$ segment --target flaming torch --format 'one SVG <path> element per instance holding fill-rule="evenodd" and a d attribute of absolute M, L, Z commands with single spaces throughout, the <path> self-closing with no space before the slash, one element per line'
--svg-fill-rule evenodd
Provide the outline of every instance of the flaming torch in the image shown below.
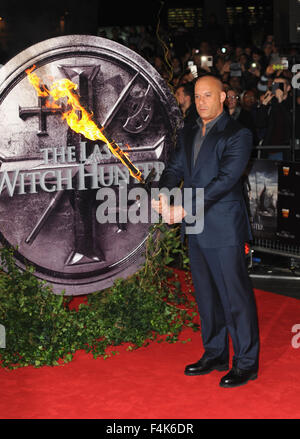
<path fill-rule="evenodd" d="M 109 141 L 104 134 L 104 127 L 99 128 L 96 123 L 92 120 L 93 114 L 90 114 L 80 103 L 78 94 L 76 93 L 77 85 L 67 78 L 60 79 L 52 83 L 50 87 L 46 86 L 34 71 L 37 67 L 34 65 L 25 71 L 30 82 L 36 91 L 38 96 L 45 99 L 45 105 L 49 108 L 55 109 L 60 108 L 56 103 L 59 99 L 67 98 L 67 104 L 62 113 L 62 117 L 73 131 L 81 134 L 93 141 L 99 140 L 105 143 L 114 156 L 124 164 L 129 171 L 130 175 L 144 185 L 145 189 L 149 192 L 151 187 L 151 183 L 155 176 L 155 169 L 153 168 L 145 180 L 141 171 L 133 164 L 126 153 L 113 141 Z M 55 195 L 46 209 L 25 241 L 27 244 L 31 244 L 43 226 L 55 206 L 61 197 L 63 191 L 59 191 Z"/>
<path fill-rule="evenodd" d="M 26 70 L 27 75 L 30 82 L 33 86 L 40 97 L 47 98 L 45 104 L 49 107 L 54 109 L 58 107 L 56 101 L 62 98 L 67 98 L 67 110 L 63 111 L 62 118 L 65 119 L 70 128 L 77 133 L 83 134 L 87 138 L 94 141 L 100 140 L 106 144 L 111 152 L 116 157 L 128 168 L 130 175 L 136 179 L 141 183 L 146 184 L 146 180 L 149 181 L 149 178 L 145 180 L 144 179 L 141 172 L 131 161 L 126 153 L 113 141 L 109 141 L 102 131 L 104 131 L 104 127 L 99 128 L 92 119 L 92 114 L 88 113 L 79 101 L 79 97 L 76 93 L 77 85 L 68 79 L 64 78 L 57 81 L 53 82 L 49 88 L 45 85 L 37 75 L 33 71 L 36 67 L 35 65 Z M 153 180 L 153 171 L 148 177 L 151 175 Z"/>

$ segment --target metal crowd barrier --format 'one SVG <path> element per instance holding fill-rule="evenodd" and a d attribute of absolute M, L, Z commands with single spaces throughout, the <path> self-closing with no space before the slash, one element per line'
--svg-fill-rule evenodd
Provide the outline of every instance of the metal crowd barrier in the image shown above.
<path fill-rule="evenodd" d="M 293 258 L 300 259 L 300 245 L 293 245 L 284 243 L 281 241 L 254 238 L 251 248 L 254 250 L 284 256 Z"/>
<path fill-rule="evenodd" d="M 257 145 L 253 148 L 256 149 L 258 151 L 257 155 L 257 159 L 260 159 L 261 157 L 261 152 L 264 150 L 276 150 L 281 151 L 288 150 L 291 152 L 291 156 L 292 156 L 291 145 Z M 299 138 L 297 141 L 294 147 L 294 151 L 300 150 Z"/>

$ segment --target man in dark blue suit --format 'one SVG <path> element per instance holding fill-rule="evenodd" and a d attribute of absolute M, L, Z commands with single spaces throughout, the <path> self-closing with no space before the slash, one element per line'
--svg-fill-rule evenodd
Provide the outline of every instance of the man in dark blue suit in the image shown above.
<path fill-rule="evenodd" d="M 245 242 L 251 239 L 251 232 L 242 190 L 241 178 L 249 160 L 252 147 L 252 137 L 251 132 L 229 117 L 222 108 L 226 97 L 220 79 L 208 75 L 198 78 L 195 85 L 195 102 L 199 118 L 196 124 L 184 127 L 178 135 L 177 146 L 160 179 L 160 188 L 172 189 L 183 179 L 185 188 L 204 188 L 204 227 L 201 233 L 188 233 L 187 221 L 187 212 L 182 205 L 169 206 L 165 195 L 160 195 L 159 201 L 152 200 L 152 207 L 159 212 L 168 224 L 183 222 L 182 233 L 187 233 L 191 270 L 200 317 L 203 344 L 205 351 L 201 359 L 185 368 L 185 375 L 202 375 L 215 370 L 223 371 L 229 369 L 229 358 L 228 335 L 231 336 L 234 352 L 231 370 L 220 381 L 221 387 L 234 387 L 242 385 L 257 378 L 259 347 L 259 339 L 256 307 L 252 288 L 245 261 Z M 197 203 L 197 197 L 193 196 L 193 203 Z"/>

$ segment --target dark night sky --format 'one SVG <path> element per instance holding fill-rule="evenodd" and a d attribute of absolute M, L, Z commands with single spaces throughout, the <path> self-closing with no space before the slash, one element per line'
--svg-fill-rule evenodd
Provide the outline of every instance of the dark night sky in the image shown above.
<path fill-rule="evenodd" d="M 21 2 L 18 0 L 0 0 L 0 16 L 8 16 L 10 20 L 21 22 L 31 17 L 42 18 L 51 22 L 52 17 L 63 14 L 67 10 L 71 16 L 83 22 L 91 21 L 93 22 L 98 21 L 100 25 L 136 24 L 140 21 L 140 24 L 146 24 L 156 19 L 156 16 L 162 4 L 167 5 L 169 1 L 152 0 L 147 2 L 132 0 L 125 2 L 106 0 L 57 0 L 45 1 L 33 0 L 26 2 Z"/>
<path fill-rule="evenodd" d="M 204 7 L 204 0 L 130 0 L 126 1 L 100 0 L 32 0 L 25 2 L 18 0 L 0 0 L 0 17 L 3 17 L 2 26 L 0 22 L 0 47 L 11 57 L 27 47 L 43 40 L 61 35 L 72 34 L 86 34 L 97 35 L 98 27 L 136 25 L 152 25 L 155 29 L 160 17 L 160 23 L 163 27 L 167 22 L 167 12 L 169 7 L 178 7 L 182 8 L 193 7 Z M 228 0 L 225 4 L 251 4 L 250 0 Z M 60 30 L 62 16 L 64 21 L 64 31 Z M 253 4 L 258 4 L 261 0 L 253 0 Z M 269 5 L 271 0 L 266 0 Z M 205 2 L 209 5 L 209 0 Z"/>
<path fill-rule="evenodd" d="M 65 29 L 63 34 L 88 34 L 97 35 L 98 26 L 117 26 L 151 24 L 156 26 L 158 18 L 158 13 L 161 7 L 162 2 L 159 0 L 154 0 L 146 2 L 139 1 L 115 2 L 108 0 L 104 1 L 100 0 L 57 0 L 45 1 L 32 0 L 29 2 L 21 2 L 18 0 L 0 0 L 0 17 L 3 17 L 5 24 L 5 30 L 0 33 L 0 45 L 12 56 L 27 47 L 38 42 L 55 36 L 62 35 L 60 28 L 60 17 L 64 17 L 65 23 Z M 164 2 L 164 11 L 166 6 L 166 2 Z"/>
<path fill-rule="evenodd" d="M 103 2 L 99 3 L 98 10 L 99 24 L 118 25 L 143 24 L 151 24 L 156 23 L 159 10 L 161 6 L 161 2 L 158 0 L 154 0 L 146 2 L 140 1 L 115 2 L 117 3 L 106 1 L 103 6 Z"/>

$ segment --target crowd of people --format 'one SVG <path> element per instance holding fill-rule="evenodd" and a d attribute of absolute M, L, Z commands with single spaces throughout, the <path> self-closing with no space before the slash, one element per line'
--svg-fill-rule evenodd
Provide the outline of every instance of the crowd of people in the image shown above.
<path fill-rule="evenodd" d="M 232 47 L 228 44 L 218 48 L 213 55 L 206 55 L 212 53 L 207 42 L 198 50 L 193 49 L 187 58 L 187 64 L 181 73 L 173 74 L 173 85 L 176 97 L 184 115 L 189 120 L 197 115 L 195 110 L 193 94 L 193 85 L 195 78 L 203 75 L 212 74 L 218 77 L 222 80 L 226 96 L 225 107 L 231 117 L 238 121 L 252 132 L 254 145 L 273 146 L 279 147 L 291 144 L 293 117 L 293 111 L 297 112 L 295 120 L 299 119 L 300 98 L 299 89 L 293 90 L 292 83 L 293 73 L 291 69 L 296 56 L 295 50 L 290 50 L 286 57 L 280 56 L 271 35 L 262 49 L 247 47 Z M 261 157 L 273 159 L 286 160 L 290 159 L 290 149 L 278 148 L 263 150 Z M 296 138 L 300 138 L 299 127 L 296 123 Z M 296 93 L 295 107 L 293 110 L 293 92 Z M 172 60 L 172 66 L 177 67 L 178 59 Z M 257 154 L 257 148 L 253 154 Z"/>
<path fill-rule="evenodd" d="M 207 41 L 202 41 L 195 47 L 189 46 L 187 41 L 185 45 L 186 51 L 175 45 L 165 31 L 160 39 L 159 34 L 147 32 L 147 27 L 142 27 L 137 35 L 132 28 L 125 39 L 121 39 L 117 32 L 113 32 L 112 39 L 122 43 L 139 53 L 150 62 L 166 81 L 174 93 L 179 105 L 186 124 L 198 117 L 194 103 L 194 85 L 196 78 L 203 75 L 212 74 L 221 79 L 227 95 L 225 103 L 225 108 L 232 117 L 251 130 L 253 137 L 253 146 L 277 146 L 272 149 L 263 149 L 258 156 L 264 158 L 290 160 L 290 153 L 288 149 L 277 147 L 291 144 L 293 117 L 293 111 L 296 112 L 296 120 L 300 118 L 300 89 L 292 86 L 292 79 L 295 74 L 292 70 L 294 64 L 300 64 L 299 50 L 291 45 L 283 49 L 279 48 L 274 39 L 274 35 L 267 35 L 259 48 L 250 44 L 233 45 L 227 42 L 223 44 Z M 295 138 L 300 139 L 300 127 L 295 124 Z M 293 91 L 296 95 L 295 106 L 293 110 Z M 257 156 L 257 148 L 254 148 L 253 156 Z"/>
<path fill-rule="evenodd" d="M 198 76 L 213 74 L 221 79 L 227 95 L 224 107 L 233 118 L 252 131 L 254 145 L 273 146 L 278 147 L 291 144 L 293 117 L 293 111 L 297 112 L 294 120 L 300 119 L 300 96 L 299 89 L 293 90 L 292 83 L 293 73 L 291 68 L 297 55 L 296 50 L 292 49 L 284 57 L 280 55 L 272 36 L 269 36 L 262 49 L 249 47 L 232 47 L 228 44 L 213 51 L 208 42 L 202 43 L 199 49 L 193 49 L 181 60 L 177 57 L 171 57 L 169 63 L 174 71 L 171 77 L 171 83 L 180 107 L 187 122 L 197 117 L 194 103 L 193 84 Z M 262 150 L 260 157 L 272 159 L 286 160 L 290 159 L 290 150 L 282 148 Z M 165 64 L 160 60 L 155 59 L 155 66 L 167 80 Z M 295 138 L 300 138 L 299 123 L 296 129 Z M 296 105 L 294 109 L 292 92 L 296 93 Z M 253 155 L 257 156 L 258 149 L 254 149 Z"/>
<path fill-rule="evenodd" d="M 290 149 L 277 147 L 291 145 L 292 141 L 299 145 L 300 133 L 300 124 L 295 123 L 300 117 L 300 81 L 291 81 L 300 68 L 300 49 L 291 45 L 284 48 L 279 47 L 272 34 L 261 38 L 261 43 L 257 45 L 257 39 L 251 37 L 246 41 L 243 37 L 239 46 L 235 37 L 232 43 L 225 42 L 224 33 L 218 31 L 218 27 L 210 25 L 205 32 L 200 33 L 202 41 L 196 38 L 189 39 L 189 33 L 179 39 L 173 38 L 173 34 L 163 27 L 155 29 L 147 26 L 121 28 L 113 27 L 110 31 L 100 30 L 98 36 L 111 39 L 128 47 L 138 53 L 150 62 L 166 81 L 177 99 L 186 124 L 198 117 L 194 102 L 194 84 L 198 76 L 212 74 L 220 78 L 227 94 L 225 108 L 232 117 L 251 130 L 255 147 L 252 154 L 257 157 L 290 160 Z M 2 50 L 0 56 L 0 68 L 7 60 L 5 54 Z M 264 146 L 259 154 L 256 146 Z M 271 146 L 277 146 L 272 149 L 265 149 Z M 254 39 L 255 43 L 248 43 Z M 300 154 L 296 150 L 296 157 Z M 296 64 L 296 69 L 292 69 Z"/>

